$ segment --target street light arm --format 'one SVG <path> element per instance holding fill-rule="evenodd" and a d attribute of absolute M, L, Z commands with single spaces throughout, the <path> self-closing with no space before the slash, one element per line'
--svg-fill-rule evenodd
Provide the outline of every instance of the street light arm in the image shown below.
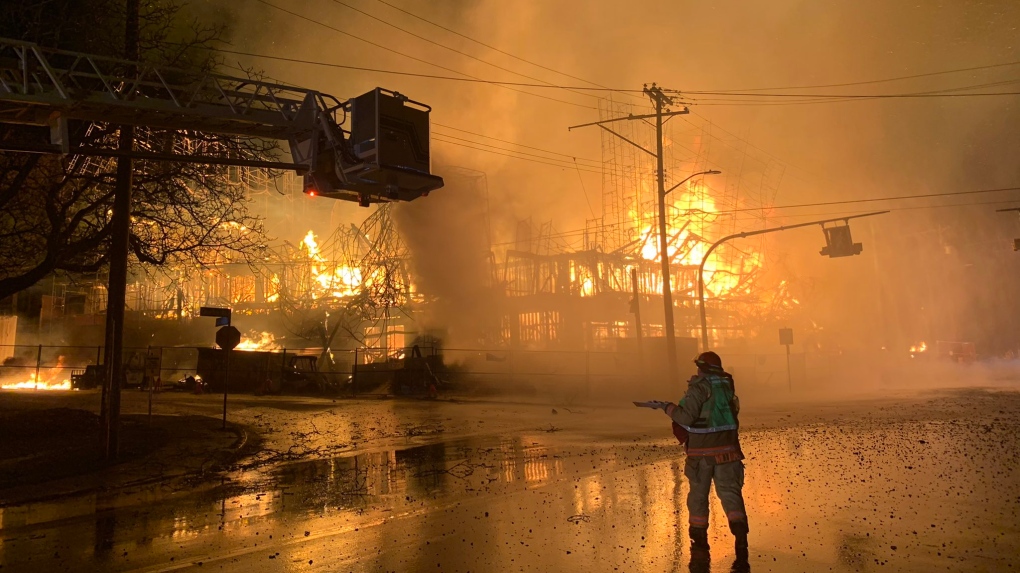
<path fill-rule="evenodd" d="M 665 194 L 668 194 L 694 177 L 701 175 L 714 174 L 720 174 L 721 172 L 717 170 L 709 170 L 701 172 L 695 173 L 689 176 L 665 191 Z"/>
<path fill-rule="evenodd" d="M 702 350 L 707 350 L 708 346 L 707 323 L 707 315 L 705 307 L 705 298 L 704 293 L 705 287 L 703 275 L 705 265 L 709 257 L 718 246 L 732 239 L 743 238 L 775 232 L 782 231 L 834 222 L 885 214 L 891 211 L 882 211 L 850 216 L 776 227 L 753 231 L 742 232 L 728 235 L 716 241 L 708 248 L 699 265 L 698 274 L 698 286 L 699 306 L 701 322 Z"/>

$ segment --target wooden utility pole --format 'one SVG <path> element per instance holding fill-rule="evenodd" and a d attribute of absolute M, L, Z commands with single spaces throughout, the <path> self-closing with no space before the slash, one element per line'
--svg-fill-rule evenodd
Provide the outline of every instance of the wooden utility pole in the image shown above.
<path fill-rule="evenodd" d="M 675 333 L 669 264 L 665 199 L 668 192 L 676 188 L 676 184 L 669 191 L 665 187 L 665 179 L 663 145 L 663 125 L 670 117 L 689 113 L 688 109 L 672 111 L 667 107 L 674 104 L 674 99 L 664 93 L 662 89 L 653 84 L 644 88 L 644 93 L 650 97 L 655 107 L 655 114 L 633 115 L 573 126 L 568 130 L 595 125 L 621 139 L 656 159 L 658 186 L 659 254 L 662 267 L 662 290 L 664 310 L 664 325 L 667 360 L 667 381 L 671 387 L 679 384 L 679 375 L 676 351 Z M 656 134 L 656 151 L 651 151 L 607 127 L 606 124 L 622 121 L 642 120 L 655 118 Z"/>
<path fill-rule="evenodd" d="M 106 325 L 107 358 L 105 376 L 107 406 L 104 420 L 105 456 L 108 461 L 116 460 L 119 450 L 120 409 L 121 387 L 124 378 L 123 351 L 123 337 L 126 301 L 126 288 L 130 225 L 131 196 L 133 183 L 133 163 L 131 157 L 134 141 L 134 126 L 121 124 L 118 150 L 124 154 L 117 158 L 117 175 L 113 207 Z M 125 30 L 125 59 L 136 62 L 139 58 L 139 0 L 127 0 Z"/>
<path fill-rule="evenodd" d="M 666 195 L 663 149 L 663 110 L 673 103 L 673 99 L 663 93 L 661 89 L 654 85 L 644 88 L 644 93 L 649 96 L 655 106 L 656 132 L 656 151 L 658 190 L 657 196 L 658 200 L 659 256 L 662 269 L 662 291 L 664 311 L 664 326 L 667 361 L 667 382 L 671 389 L 679 384 L 679 374 L 676 351 L 675 329 L 671 285 L 671 276 L 668 249 L 667 224 L 665 201 Z"/>

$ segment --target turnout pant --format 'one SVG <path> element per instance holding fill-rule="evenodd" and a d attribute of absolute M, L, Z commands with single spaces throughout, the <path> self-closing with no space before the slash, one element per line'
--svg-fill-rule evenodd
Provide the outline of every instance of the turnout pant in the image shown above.
<path fill-rule="evenodd" d="M 716 464 L 711 459 L 702 457 L 687 457 L 684 472 L 689 482 L 689 491 L 687 499 L 687 507 L 689 514 L 689 523 L 691 528 L 707 528 L 709 521 L 709 494 L 713 481 L 732 531 L 734 523 L 739 523 L 738 528 L 746 532 L 747 518 L 742 493 L 744 478 L 744 467 L 741 461 Z"/>

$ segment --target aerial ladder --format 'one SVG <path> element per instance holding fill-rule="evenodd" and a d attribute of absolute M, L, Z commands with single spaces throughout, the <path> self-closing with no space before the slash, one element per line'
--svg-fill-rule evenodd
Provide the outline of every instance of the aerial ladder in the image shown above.
<path fill-rule="evenodd" d="M 380 87 L 346 102 L 318 91 L 259 80 L 192 71 L 68 51 L 43 48 L 35 44 L 0 38 L 0 150 L 113 157 L 126 153 L 114 148 L 83 146 L 69 136 L 68 121 L 98 122 L 173 130 L 192 130 L 231 136 L 287 141 L 292 161 L 260 161 L 242 157 L 201 156 L 139 151 L 128 152 L 133 159 L 195 162 L 293 170 L 304 176 L 304 190 L 308 195 L 355 201 L 364 206 L 380 202 L 411 201 L 443 186 L 442 178 L 431 173 L 429 137 L 431 107 Z"/>
<path fill-rule="evenodd" d="M 429 146 L 429 107 L 399 93 L 379 88 L 346 102 L 314 90 L 251 79 L 199 72 L 74 52 L 43 48 L 35 44 L 0 38 L 0 150 L 36 153 L 57 153 L 87 158 L 102 157 L 246 166 L 256 168 L 291 169 L 303 175 L 305 194 L 354 201 L 363 206 L 382 202 L 411 201 L 443 186 L 443 179 L 431 173 Z M 233 137 L 287 141 L 292 161 L 265 161 L 252 157 L 179 152 L 180 144 L 155 151 L 151 145 L 136 150 L 131 143 L 116 148 L 88 145 L 77 134 L 87 130 L 68 129 L 70 121 L 90 124 L 108 124 L 170 130 L 190 130 Z M 118 162 L 117 190 L 114 201 L 107 326 L 108 362 L 103 391 L 110 390 L 105 439 L 108 459 L 116 458 L 119 421 L 119 374 L 122 370 L 123 333 L 131 177 L 130 161 Z M 134 138 L 131 130 L 121 130 L 121 144 Z M 226 396 L 224 392 L 224 425 L 226 421 Z"/>

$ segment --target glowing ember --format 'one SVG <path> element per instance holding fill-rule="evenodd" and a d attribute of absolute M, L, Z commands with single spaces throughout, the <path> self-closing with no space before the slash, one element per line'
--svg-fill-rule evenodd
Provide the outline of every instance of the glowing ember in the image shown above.
<path fill-rule="evenodd" d="M 251 330 L 246 336 L 242 336 L 241 343 L 234 349 L 244 351 L 256 351 L 277 350 L 281 348 L 276 342 L 273 334 L 268 332 L 257 333 Z"/>
<path fill-rule="evenodd" d="M 927 344 L 923 341 L 918 344 L 910 347 L 910 353 L 912 359 L 917 355 L 926 352 L 927 348 Z"/>

